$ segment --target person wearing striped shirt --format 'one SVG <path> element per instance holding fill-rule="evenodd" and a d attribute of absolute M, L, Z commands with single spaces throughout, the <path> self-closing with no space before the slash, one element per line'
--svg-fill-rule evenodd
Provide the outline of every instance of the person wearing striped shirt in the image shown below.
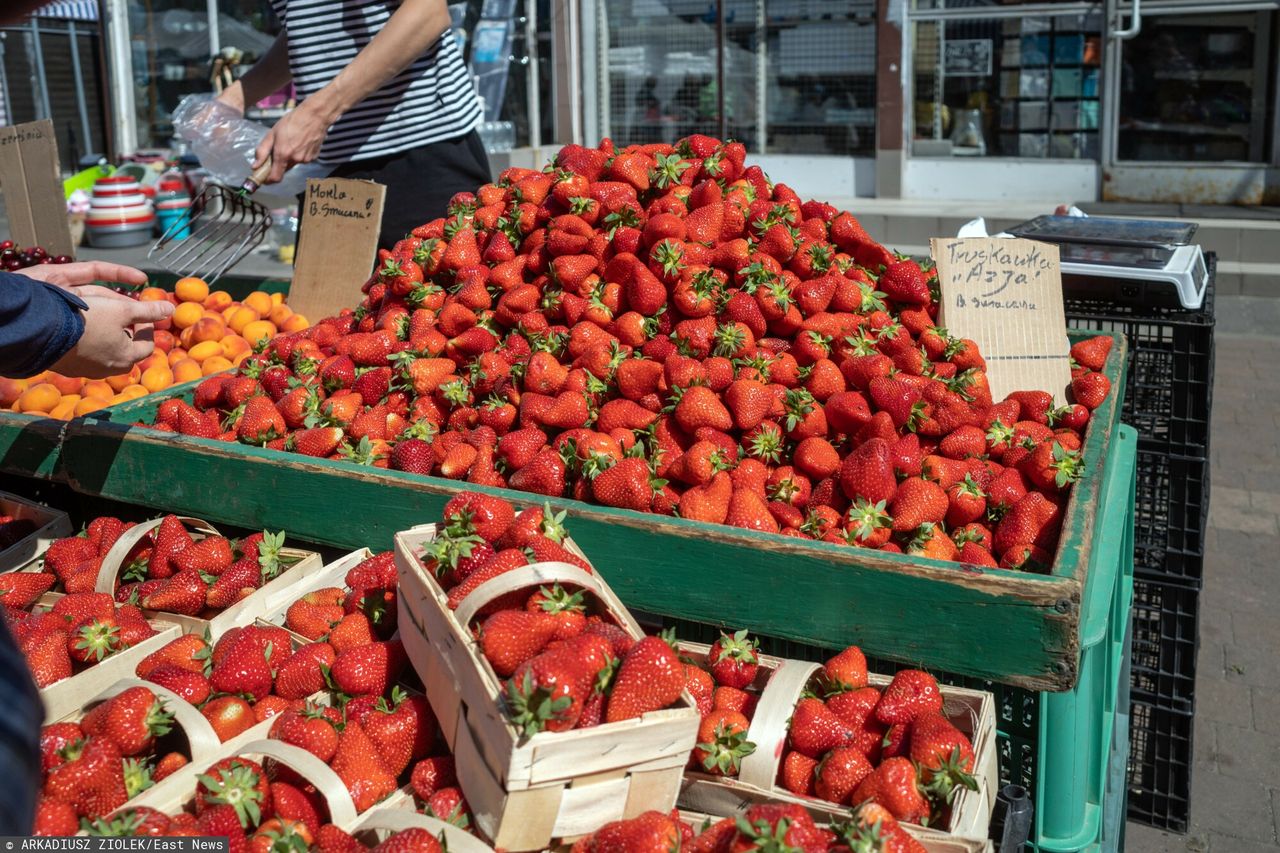
<path fill-rule="evenodd" d="M 487 158 L 476 128 L 483 111 L 454 36 L 445 0 L 271 0 L 283 30 L 257 63 L 218 97 L 220 101 L 240 111 L 294 82 L 299 104 L 277 122 L 258 147 L 255 168 L 270 157 L 273 165 L 267 183 L 279 181 L 289 167 L 314 161 L 332 167 L 333 176 L 372 180 L 387 186 L 379 245 L 387 249 L 417 226 L 445 214 L 448 201 L 456 192 L 471 191 L 490 180 Z"/>

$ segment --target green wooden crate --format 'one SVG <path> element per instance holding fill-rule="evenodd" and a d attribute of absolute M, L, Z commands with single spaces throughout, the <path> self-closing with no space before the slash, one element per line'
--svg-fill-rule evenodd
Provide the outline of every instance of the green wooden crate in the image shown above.
<path fill-rule="evenodd" d="M 1066 690 L 1076 682 L 1080 653 L 1080 607 L 1092 554 L 1106 467 L 1120 413 L 1114 394 L 1094 415 L 1083 446 L 1087 475 L 1074 488 L 1051 576 L 957 565 L 560 500 L 553 503 L 570 511 L 574 539 L 588 552 L 627 606 L 668 617 L 743 627 L 768 636 L 829 647 L 857 644 L 873 655 L 1040 690 Z M 389 548 L 394 532 L 437 518 L 448 499 L 462 488 L 493 492 L 525 506 L 542 500 L 523 492 L 479 488 L 452 481 L 129 427 L 131 423 L 150 419 L 166 397 L 191 394 L 191 384 L 98 412 L 70 424 L 62 451 L 68 481 L 77 491 L 184 513 L 228 524 L 281 527 L 300 538 L 342 547 Z M 1106 369 L 1114 388 L 1124 388 L 1125 338 L 1117 334 Z"/>
<path fill-rule="evenodd" d="M 61 442 L 68 422 L 37 415 L 0 410 L 0 472 L 45 480 L 63 480 L 63 474 L 60 460 Z"/>

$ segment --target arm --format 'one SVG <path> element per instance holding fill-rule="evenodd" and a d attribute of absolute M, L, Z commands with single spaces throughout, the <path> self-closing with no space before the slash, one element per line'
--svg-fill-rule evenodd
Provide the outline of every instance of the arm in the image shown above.
<path fill-rule="evenodd" d="M 248 106 L 255 104 L 286 86 L 292 78 L 289 65 L 287 34 L 282 31 L 276 38 L 272 45 L 254 65 L 218 96 L 217 100 L 243 113 Z"/>
<path fill-rule="evenodd" d="M 173 306 L 166 301 L 141 302 L 91 285 L 98 280 L 137 285 L 146 283 L 146 274 L 132 268 L 101 262 L 44 266 L 19 273 L 0 273 L 0 373 L 16 377 L 30 376 L 50 367 L 65 375 L 99 378 L 122 373 L 153 351 L 152 324 L 172 314 Z"/>
<path fill-rule="evenodd" d="M 267 183 L 279 181 L 290 166 L 315 160 L 328 129 L 342 114 L 377 90 L 426 51 L 449 28 L 450 20 L 445 0 L 405 0 L 400 7 L 371 41 L 327 86 L 307 98 L 273 127 L 257 149 L 256 168 L 270 155 L 273 159 L 273 168 Z"/>

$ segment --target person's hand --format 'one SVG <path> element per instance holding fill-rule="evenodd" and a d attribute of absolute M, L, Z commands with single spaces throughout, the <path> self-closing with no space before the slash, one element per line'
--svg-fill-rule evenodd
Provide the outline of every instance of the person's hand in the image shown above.
<path fill-rule="evenodd" d="M 278 183 L 291 166 L 312 162 L 318 156 L 331 122 L 316 109 L 304 103 L 284 115 L 271 129 L 257 147 L 253 169 L 257 169 L 270 157 L 272 161 L 271 170 L 263 184 Z"/>
<path fill-rule="evenodd" d="M 84 332 L 74 347 L 50 368 L 66 376 L 82 376 L 88 378 L 103 378 L 127 372 L 135 364 L 154 352 L 153 324 L 172 315 L 175 307 L 167 300 L 140 301 L 118 294 L 90 293 L 87 288 L 79 294 L 89 307 L 84 313 Z"/>
<path fill-rule="evenodd" d="M 91 261 L 66 264 L 44 264 L 22 269 L 18 274 L 81 294 L 79 288 L 92 285 L 96 282 L 106 282 L 141 287 L 147 283 L 147 275 L 143 271 L 124 265 L 100 261 Z M 102 291 L 107 288 L 95 288 Z"/>

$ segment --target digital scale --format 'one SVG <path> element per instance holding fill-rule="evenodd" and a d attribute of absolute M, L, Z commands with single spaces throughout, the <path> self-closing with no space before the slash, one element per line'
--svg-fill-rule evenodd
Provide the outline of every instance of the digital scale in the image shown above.
<path fill-rule="evenodd" d="M 1209 269 L 1200 246 L 1189 242 L 1197 229 L 1196 223 L 1074 216 L 1044 215 L 1006 230 L 1013 236 L 1053 243 L 1059 247 L 1064 284 L 1074 292 L 1086 291 L 1100 295 L 1121 296 L 1134 303 L 1179 306 L 1190 311 L 1201 308 L 1208 283 Z"/>

